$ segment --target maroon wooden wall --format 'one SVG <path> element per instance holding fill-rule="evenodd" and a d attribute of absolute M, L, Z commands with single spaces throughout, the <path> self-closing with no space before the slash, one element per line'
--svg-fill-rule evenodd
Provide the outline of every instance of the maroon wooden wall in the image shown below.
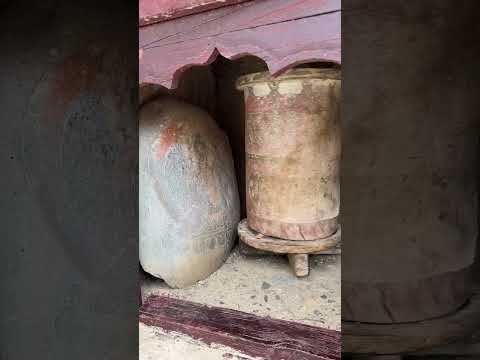
<path fill-rule="evenodd" d="M 271 74 L 278 74 L 296 64 L 315 61 L 341 63 L 341 22 L 340 15 L 341 5 L 340 0 L 256 0 L 228 6 L 169 21 L 163 21 L 139 28 L 139 82 L 158 84 L 170 88 L 176 88 L 183 71 L 191 66 L 209 64 L 220 54 L 229 59 L 235 59 L 249 55 L 254 55 L 265 61 Z M 145 8 L 143 14 L 147 13 Z"/>
<path fill-rule="evenodd" d="M 180 17 L 231 5 L 251 0 L 139 0 L 139 25 L 142 26 L 158 22 L 170 20 Z"/>

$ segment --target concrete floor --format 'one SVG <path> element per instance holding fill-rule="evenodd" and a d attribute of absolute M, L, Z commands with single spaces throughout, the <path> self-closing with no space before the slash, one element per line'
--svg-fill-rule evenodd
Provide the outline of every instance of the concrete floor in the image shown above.
<path fill-rule="evenodd" d="M 139 324 L 139 360 L 223 360 L 227 359 L 234 360 L 256 360 L 259 358 L 253 358 L 234 349 L 217 344 L 207 345 L 182 334 L 172 332 L 168 333 L 162 329 Z"/>
<path fill-rule="evenodd" d="M 311 268 L 309 277 L 298 279 L 292 274 L 286 258 L 281 256 L 251 257 L 244 256 L 235 249 L 223 266 L 208 278 L 190 287 L 182 289 L 171 289 L 162 281 L 146 275 L 142 281 L 143 297 L 153 294 L 165 295 L 209 305 L 228 308 L 274 318 L 288 320 L 331 329 L 341 330 L 341 261 L 339 255 L 325 255 L 313 256 L 310 262 Z M 168 334 L 160 329 L 147 327 L 140 324 L 140 360 L 166 359 L 204 359 L 208 360 L 225 359 L 225 353 L 232 359 L 251 359 L 244 355 L 236 354 L 234 350 L 221 347 L 210 347 L 180 334 Z M 187 352 L 198 354 L 193 357 L 181 357 Z"/>

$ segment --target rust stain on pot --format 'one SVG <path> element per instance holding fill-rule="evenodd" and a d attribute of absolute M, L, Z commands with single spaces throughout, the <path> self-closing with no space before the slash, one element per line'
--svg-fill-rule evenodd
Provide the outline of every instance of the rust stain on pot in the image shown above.
<path fill-rule="evenodd" d="M 168 153 L 172 146 L 176 143 L 179 136 L 179 133 L 182 127 L 181 124 L 172 124 L 167 127 L 161 135 L 158 141 L 155 145 L 156 148 L 155 151 L 158 159 L 163 159 L 167 153 Z"/>
<path fill-rule="evenodd" d="M 340 139 L 339 105 L 340 89 L 340 71 L 333 69 L 293 69 L 274 79 L 267 73 L 250 74 L 240 78 L 237 82 L 237 87 L 245 92 L 246 126 L 246 198 L 248 223 L 251 228 L 263 234 L 280 238 L 295 240 L 311 240 L 329 236 L 337 230 L 340 200 L 339 177 L 339 165 L 341 148 Z"/>

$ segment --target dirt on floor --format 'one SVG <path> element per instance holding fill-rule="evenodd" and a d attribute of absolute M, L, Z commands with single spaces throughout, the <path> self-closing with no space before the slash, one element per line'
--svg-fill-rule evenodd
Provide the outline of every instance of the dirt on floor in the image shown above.
<path fill-rule="evenodd" d="M 223 307 L 269 317 L 294 321 L 336 330 L 341 330 L 341 261 L 339 255 L 324 255 L 312 256 L 310 263 L 311 268 L 309 277 L 299 279 L 292 274 L 286 258 L 282 256 L 248 257 L 241 254 L 235 249 L 222 267 L 208 278 L 192 286 L 181 289 L 171 289 L 161 280 L 151 277 L 145 277 L 142 287 L 144 297 L 153 294 L 173 296 L 177 298 L 214 306 Z"/>
<path fill-rule="evenodd" d="M 152 294 L 169 296 L 212 306 L 222 307 L 274 318 L 288 320 L 340 331 L 341 325 L 341 259 L 339 255 L 322 255 L 312 256 L 310 262 L 310 276 L 299 279 L 294 276 L 285 257 L 281 256 L 247 256 L 240 254 L 236 247 L 222 267 L 208 278 L 192 286 L 181 289 L 171 289 L 162 280 L 143 274 L 142 291 L 144 298 Z M 209 346 L 179 333 L 168 333 L 161 329 L 140 324 L 140 360 L 166 359 L 196 360 L 253 359 L 232 349 L 217 345 Z"/>

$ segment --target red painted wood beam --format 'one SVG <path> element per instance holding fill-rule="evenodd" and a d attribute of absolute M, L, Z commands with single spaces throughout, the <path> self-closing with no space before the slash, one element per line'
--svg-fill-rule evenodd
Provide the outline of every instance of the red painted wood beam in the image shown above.
<path fill-rule="evenodd" d="M 211 307 L 169 297 L 157 296 L 150 296 L 144 303 L 140 309 L 140 322 L 147 325 L 159 327 L 165 330 L 179 332 L 208 344 L 221 344 L 235 349 L 247 355 L 264 359 L 331 360 L 341 359 L 341 334 L 337 331 L 306 325 L 299 323 L 257 316 L 253 314 L 223 308 Z"/>
<path fill-rule="evenodd" d="M 254 55 L 264 60 L 272 74 L 276 75 L 296 64 L 314 61 L 341 63 L 341 7 L 340 0 L 263 0 L 244 3 L 152 25 L 140 28 L 139 35 L 139 82 L 158 84 L 168 88 L 175 88 L 182 73 L 191 66 L 208 64 L 214 61 L 218 54 L 233 60 L 246 55 Z"/>
<path fill-rule="evenodd" d="M 226 6 L 234 5 L 243 2 L 250 1 L 252 0 L 139 0 L 139 25 L 144 26 L 155 23 L 170 20 L 181 17 Z"/>

